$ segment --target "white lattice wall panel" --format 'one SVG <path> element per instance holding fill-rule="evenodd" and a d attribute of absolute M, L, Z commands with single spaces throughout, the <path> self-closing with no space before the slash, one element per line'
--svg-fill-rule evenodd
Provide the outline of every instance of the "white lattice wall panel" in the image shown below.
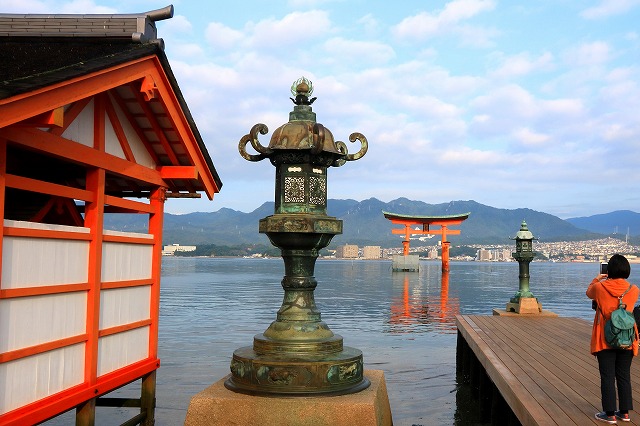
<path fill-rule="evenodd" d="M 0 299 L 0 353 L 11 351 L 61 339 L 80 335 L 86 333 L 86 292 L 67 293 L 4 299 Z"/>
<path fill-rule="evenodd" d="M 136 287 L 101 290 L 100 329 L 105 329 L 111 327 L 132 323 L 150 318 L 150 308 L 151 286 Z"/>
<path fill-rule="evenodd" d="M 103 245 L 102 278 L 103 282 L 134 280 L 151 278 L 153 248 L 151 245 L 105 242 Z M 137 234 L 147 237 L 153 238 L 147 234 Z"/>
<path fill-rule="evenodd" d="M 0 415 L 7 412 L 82 383 L 84 379 L 84 343 L 67 347 L 0 364 Z"/>
<path fill-rule="evenodd" d="M 139 328 L 107 336 L 100 338 L 98 342 L 98 377 L 141 360 L 148 358 L 149 350 L 149 326 Z"/>
<path fill-rule="evenodd" d="M 2 289 L 8 289 L 53 285 L 82 283 L 87 282 L 89 241 L 16 237 L 5 236 L 3 240 L 2 259 Z M 4 220 L 5 227 L 29 228 L 89 233 L 87 228 L 74 227 L 55 225 L 46 225 L 24 222 Z"/>

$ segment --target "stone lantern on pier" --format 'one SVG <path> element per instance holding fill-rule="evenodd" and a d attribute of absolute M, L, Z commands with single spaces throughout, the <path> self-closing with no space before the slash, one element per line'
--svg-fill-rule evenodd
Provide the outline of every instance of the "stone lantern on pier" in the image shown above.
<path fill-rule="evenodd" d="M 533 240 L 536 239 L 528 228 L 526 223 L 523 219 L 521 226 L 514 239 L 516 242 L 516 251 L 511 255 L 519 264 L 519 289 L 507 305 L 506 311 L 523 314 L 538 313 L 542 312 L 542 307 L 540 303 L 530 290 L 529 285 L 529 264 L 535 258 L 536 254 L 533 250 L 532 245 Z"/>
<path fill-rule="evenodd" d="M 367 140 L 361 133 L 352 133 L 349 138 L 350 142 L 360 141 L 360 149 L 354 154 L 349 154 L 345 142 L 335 141 L 331 132 L 316 121 L 316 116 L 311 107 L 316 98 L 310 98 L 313 88 L 311 82 L 303 77 L 295 82 L 291 89 L 294 105 L 287 122 L 274 131 L 268 146 L 263 146 L 258 139 L 259 134 L 265 135 L 269 131 L 264 124 L 257 124 L 238 142 L 241 156 L 250 161 L 259 161 L 268 158 L 275 167 L 275 213 L 260 220 L 259 232 L 267 235 L 272 244 L 280 249 L 284 261 L 285 273 L 281 283 L 284 290 L 284 298 L 275 320 L 263 333 L 254 336 L 253 345 L 235 350 L 231 363 L 231 373 L 224 386 L 231 391 L 255 395 L 292 396 L 342 395 L 358 392 L 368 387 L 370 383 L 363 373 L 363 356 L 360 350 L 344 346 L 342 337 L 332 332 L 323 320 L 314 300 L 314 290 L 317 284 L 314 274 L 314 266 L 320 250 L 329 244 L 334 235 L 342 233 L 342 221 L 327 215 L 327 170 L 361 158 L 367 151 Z M 256 154 L 249 154 L 246 149 L 249 143 Z"/>

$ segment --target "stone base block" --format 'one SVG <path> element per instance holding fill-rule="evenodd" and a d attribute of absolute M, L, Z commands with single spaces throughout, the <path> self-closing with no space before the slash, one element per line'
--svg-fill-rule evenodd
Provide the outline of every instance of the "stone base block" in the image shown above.
<path fill-rule="evenodd" d="M 252 396 L 230 391 L 224 385 L 227 376 L 193 397 L 187 411 L 185 426 L 231 425 L 244 426 L 259 426 L 268 425 L 291 426 L 392 426 L 392 418 L 383 370 L 365 370 L 364 375 L 372 382 L 368 388 L 357 393 L 339 396 L 303 397 L 275 397 Z"/>
<path fill-rule="evenodd" d="M 400 255 L 392 255 L 392 271 L 399 272 L 403 271 L 412 272 L 419 271 L 419 255 L 406 255 L 408 256 Z"/>
<path fill-rule="evenodd" d="M 536 316 L 555 317 L 559 315 L 551 311 L 545 310 L 538 311 L 531 313 L 519 313 L 517 312 L 498 309 L 493 309 L 493 315 L 498 316 L 523 316 L 532 317 Z"/>

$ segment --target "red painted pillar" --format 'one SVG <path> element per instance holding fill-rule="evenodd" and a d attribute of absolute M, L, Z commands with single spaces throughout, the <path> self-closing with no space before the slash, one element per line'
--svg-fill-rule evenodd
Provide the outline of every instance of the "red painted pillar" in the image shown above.
<path fill-rule="evenodd" d="M 449 248 L 450 244 L 447 240 L 447 227 L 443 225 L 441 226 L 442 230 L 442 272 L 449 272 L 450 268 L 449 267 Z"/>
<path fill-rule="evenodd" d="M 449 272 L 450 269 L 449 264 L 449 250 L 450 242 L 446 241 L 448 242 L 442 242 L 442 272 Z"/>
<path fill-rule="evenodd" d="M 405 224 L 405 238 L 402 243 L 403 243 L 403 255 L 408 257 L 409 253 L 409 249 L 411 232 L 409 224 Z"/>

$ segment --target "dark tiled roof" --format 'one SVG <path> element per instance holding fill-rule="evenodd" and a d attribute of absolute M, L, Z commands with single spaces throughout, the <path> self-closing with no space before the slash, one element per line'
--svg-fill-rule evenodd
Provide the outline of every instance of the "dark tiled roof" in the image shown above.
<path fill-rule="evenodd" d="M 0 37 L 0 57 L 4 58 L 0 70 L 0 99 L 31 91 L 79 76 L 124 63 L 128 61 L 153 54 L 164 57 L 164 53 L 158 44 L 104 39 L 84 38 L 65 39 L 41 37 Z"/>
<path fill-rule="evenodd" d="M 155 21 L 173 17 L 173 5 L 162 9 L 139 14 L 106 15 L 86 15 L 0 14 L 0 54 L 4 61 L 0 69 L 0 99 L 43 87 L 74 76 L 88 73 L 162 50 L 163 42 L 157 36 Z"/>

